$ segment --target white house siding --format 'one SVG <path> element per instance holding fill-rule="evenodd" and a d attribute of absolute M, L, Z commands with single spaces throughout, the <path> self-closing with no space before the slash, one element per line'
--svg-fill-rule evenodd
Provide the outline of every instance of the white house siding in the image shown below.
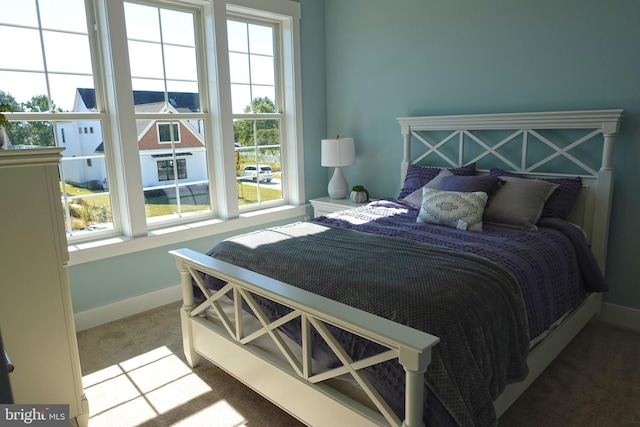
<path fill-rule="evenodd" d="M 58 124 L 58 137 L 59 145 L 66 149 L 61 153 L 63 157 L 64 177 L 65 181 L 72 184 L 84 187 L 94 185 L 105 186 L 107 181 L 105 162 L 103 158 L 91 158 L 89 163 L 86 156 L 101 156 L 103 153 L 95 151 L 103 142 L 101 127 L 99 121 L 78 121 Z M 80 157 L 76 160 L 68 160 L 75 157 Z M 64 130 L 64 139 L 61 137 Z"/>
<path fill-rule="evenodd" d="M 186 159 L 187 178 L 178 180 L 179 183 L 187 183 L 207 180 L 206 165 L 206 155 L 204 148 L 198 149 L 193 148 L 186 151 L 192 155 L 180 155 L 180 152 L 177 152 L 177 159 Z M 157 162 L 163 160 L 172 160 L 168 157 L 160 158 L 155 158 L 151 155 L 166 154 L 168 151 L 154 151 L 148 150 L 140 154 L 140 158 L 142 175 L 143 187 L 146 189 L 151 187 L 171 185 L 173 181 L 161 181 L 158 179 L 157 166 Z"/>

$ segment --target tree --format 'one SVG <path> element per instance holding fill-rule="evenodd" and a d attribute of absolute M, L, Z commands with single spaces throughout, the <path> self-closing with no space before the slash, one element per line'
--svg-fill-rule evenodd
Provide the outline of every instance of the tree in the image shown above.
<path fill-rule="evenodd" d="M 234 125 L 234 135 L 235 141 L 243 147 L 247 146 L 280 145 L 279 120 L 247 119 L 236 121 Z M 274 102 L 266 96 L 259 98 L 254 98 L 251 106 L 245 106 L 245 113 L 253 112 L 258 113 L 273 113 L 277 111 Z M 255 132 L 255 144 L 254 141 L 254 130 Z"/>
<path fill-rule="evenodd" d="M 12 95 L 1 90 L 0 91 L 0 127 L 9 128 L 10 124 L 3 113 L 6 112 L 19 111 L 20 106 Z"/>
<path fill-rule="evenodd" d="M 12 144 L 47 146 L 54 146 L 55 142 L 52 123 L 41 121 L 34 121 L 30 122 L 15 122 L 6 128 L 7 133 Z M 13 96 L 0 90 L 0 103 L 6 103 L 12 105 L 13 111 L 26 112 L 34 112 L 63 111 L 52 102 L 50 106 L 49 98 L 45 95 L 35 95 L 28 101 L 24 103 L 18 104 Z"/>
<path fill-rule="evenodd" d="M 55 111 L 62 112 L 62 109 L 55 106 L 55 103 L 51 102 L 51 109 L 49 105 L 49 98 L 45 95 L 35 95 L 30 100 L 23 104 L 27 111 L 32 112 L 42 112 Z"/>
<path fill-rule="evenodd" d="M 0 90 L 0 104 L 5 104 L 9 106 L 9 107 L 10 108 L 5 111 L 22 111 L 20 110 L 20 106 L 19 104 L 11 94 Z"/>

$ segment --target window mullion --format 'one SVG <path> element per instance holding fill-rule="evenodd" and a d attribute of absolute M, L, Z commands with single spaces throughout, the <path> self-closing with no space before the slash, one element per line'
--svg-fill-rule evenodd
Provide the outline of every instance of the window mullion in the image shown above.
<path fill-rule="evenodd" d="M 108 93 L 106 107 L 112 119 L 109 122 L 111 141 L 106 141 L 114 154 L 115 181 L 117 190 L 114 194 L 118 209 L 123 234 L 132 237 L 147 235 L 144 199 L 142 190 L 142 180 L 138 150 L 138 143 L 133 96 L 130 74 L 123 2 L 102 0 L 100 4 L 102 11 L 101 32 L 105 55 L 105 88 Z"/>
<path fill-rule="evenodd" d="M 222 2 L 213 2 L 212 19 L 207 19 L 205 25 L 205 37 L 208 43 L 214 43 L 213 50 L 207 46 L 206 53 L 206 60 L 210 70 L 216 70 L 210 76 L 218 79 L 209 79 L 211 123 L 213 146 L 209 148 L 213 151 L 213 160 L 210 164 L 210 176 L 214 177 L 216 205 L 218 209 L 218 215 L 223 218 L 233 218 L 238 216 L 237 196 L 238 186 L 235 167 L 235 158 L 233 120 L 231 112 L 231 97 L 229 63 L 227 41 L 226 4 Z"/>

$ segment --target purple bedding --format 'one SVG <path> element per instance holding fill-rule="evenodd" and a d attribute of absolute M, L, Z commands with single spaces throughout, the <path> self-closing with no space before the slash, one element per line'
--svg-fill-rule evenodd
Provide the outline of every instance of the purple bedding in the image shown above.
<path fill-rule="evenodd" d="M 374 202 L 359 208 L 315 218 L 312 222 L 338 229 L 350 229 L 373 235 L 382 235 L 441 247 L 446 250 L 468 253 L 489 261 L 514 278 L 520 288 L 523 300 L 525 321 L 521 327 L 530 329 L 520 334 L 532 339 L 543 333 L 569 310 L 581 301 L 588 291 L 605 291 L 606 285 L 593 256 L 587 246 L 581 230 L 563 220 L 547 219 L 538 223 L 539 231 L 525 231 L 485 224 L 483 232 L 463 231 L 447 227 L 415 222 L 418 211 L 394 200 Z M 457 423 L 434 393 L 425 393 L 425 419 L 429 425 L 445 426 L 458 425 L 495 425 L 496 421 L 491 402 L 501 391 L 505 381 L 501 381 L 489 391 L 489 404 L 482 404 L 481 415 L 472 415 L 473 421 L 457 416 Z M 399 416 L 403 416 L 404 387 L 401 367 L 394 361 L 368 369 L 369 377 Z M 272 254 L 265 254 L 264 266 L 252 264 L 250 258 L 244 258 L 247 250 L 226 250 L 224 245 L 218 245 L 208 254 L 259 272 L 273 264 Z M 440 336 L 441 340 L 435 351 L 452 353 L 442 357 L 452 360 L 460 357 L 460 348 L 447 346 L 443 339 L 447 335 L 425 330 Z M 511 381 L 520 380 L 523 371 L 509 377 Z M 325 364 L 333 364 L 330 355 Z M 208 281 L 213 288 L 219 286 Z M 279 310 L 270 306 L 267 310 Z M 284 271 L 293 269 L 283 266 Z M 465 388 L 464 379 L 460 387 Z M 246 242 L 252 239 L 244 236 Z M 289 283 L 295 282 L 279 278 Z"/>
<path fill-rule="evenodd" d="M 208 252 L 209 256 L 265 275 L 316 294 L 437 336 L 441 340 L 434 349 L 425 381 L 428 386 L 426 404 L 428 425 L 433 425 L 433 407 L 429 400 L 435 395 L 460 425 L 491 425 L 495 420 L 493 401 L 507 383 L 523 379 L 529 371 L 525 360 L 529 350 L 529 338 L 523 298 L 518 283 L 510 273 L 481 257 L 401 239 L 327 226 L 310 222 L 299 222 L 232 237 L 218 244 Z M 404 409 L 404 371 L 396 359 L 366 368 L 365 373 L 373 385 L 401 419 Z M 330 332 L 354 361 L 381 353 L 385 348 L 341 329 L 328 325 Z M 321 366 L 331 369 L 342 365 L 335 354 L 312 328 L 312 356 Z M 255 296 L 255 300 L 267 317 L 272 321 L 290 313 L 289 309 L 268 299 Z M 300 326 L 298 321 L 286 323 L 278 329 L 300 344 Z M 224 285 L 207 277 L 204 281 L 215 289 Z"/>
<path fill-rule="evenodd" d="M 417 223 L 416 218 L 419 211 L 395 200 L 381 200 L 362 207 L 315 218 L 314 222 L 330 226 L 402 238 L 424 243 L 437 245 L 458 251 L 471 253 L 486 258 L 510 272 L 520 283 L 526 306 L 530 336 L 532 340 L 546 331 L 569 310 L 576 305 L 591 291 L 602 292 L 608 290 L 606 283 L 580 229 L 568 222 L 552 218 L 542 218 L 538 223 L 539 231 L 530 231 L 485 224 L 482 232 L 463 231 L 445 226 Z"/>

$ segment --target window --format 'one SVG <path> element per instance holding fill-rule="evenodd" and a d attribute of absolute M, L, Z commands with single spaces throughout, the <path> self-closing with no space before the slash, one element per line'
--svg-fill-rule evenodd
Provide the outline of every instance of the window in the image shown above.
<path fill-rule="evenodd" d="M 191 194 L 192 186 L 199 187 L 208 183 L 208 174 L 207 137 L 204 122 L 207 117 L 201 110 L 202 101 L 200 89 L 205 83 L 200 81 L 199 59 L 202 54 L 199 43 L 202 37 L 199 21 L 200 15 L 198 10 L 172 8 L 124 2 L 131 72 L 131 82 L 134 92 L 135 111 L 138 125 L 138 144 L 147 217 L 147 222 L 152 225 L 169 221 L 199 212 L 204 213 L 211 212 L 211 199 L 199 200 L 198 206 L 188 206 L 189 200 L 180 201 L 181 194 Z M 152 160 L 148 156 L 166 153 L 174 160 L 157 162 L 158 179 L 165 187 L 168 181 L 173 181 L 175 198 L 179 201 L 176 205 L 167 204 L 166 209 L 159 209 L 157 201 L 153 196 L 158 189 L 151 175 Z M 195 171 L 189 182 L 179 182 L 178 179 L 187 179 L 185 168 L 182 173 L 174 174 L 173 165 L 186 168 L 185 160 L 177 160 L 180 150 L 188 148 L 194 155 L 192 167 Z M 190 115 L 182 120 L 167 122 L 161 121 L 168 116 Z M 156 131 L 158 137 L 153 141 L 150 131 Z M 185 144 L 181 143 L 181 133 L 184 133 Z"/>
<path fill-rule="evenodd" d="M 176 123 L 168 124 L 170 123 L 158 123 L 158 139 L 159 143 L 180 143 L 179 125 Z"/>
<path fill-rule="evenodd" d="M 2 0 L 0 4 L 0 40 L 11 41 L 3 44 L 4 53 L 0 57 L 0 102 L 11 104 L 14 112 L 9 117 L 11 125 L 6 128 L 11 145 L 65 146 L 60 171 L 62 199 L 67 234 L 71 237 L 87 234 L 91 228 L 98 225 L 113 228 L 111 195 L 102 185 L 95 187 L 94 182 L 103 182 L 107 175 L 104 153 L 96 153 L 95 148 L 102 142 L 102 135 L 96 134 L 94 139 L 81 139 L 72 130 L 77 127 L 81 134 L 83 129 L 78 123 L 79 114 L 101 127 L 105 117 L 96 108 L 79 110 L 75 107 L 82 102 L 79 90 L 93 90 L 95 83 L 88 20 L 84 0 L 64 0 L 57 2 L 37 0 L 14 2 Z M 88 156 L 92 156 L 101 167 L 90 170 L 85 167 Z"/>
<path fill-rule="evenodd" d="M 178 159 L 174 161 L 172 160 L 157 161 L 158 181 L 163 181 L 174 180 L 177 172 L 178 179 L 187 179 L 186 159 Z"/>
<path fill-rule="evenodd" d="M 287 172 L 282 169 L 280 124 L 283 119 L 277 94 L 280 86 L 279 72 L 276 68 L 276 35 L 279 26 L 275 23 L 255 22 L 248 17 L 237 15 L 227 21 L 229 57 L 231 81 L 232 109 L 234 120 L 234 141 L 239 144 L 237 159 L 237 169 L 246 171 L 249 166 L 255 171 L 259 165 L 267 164 L 277 173 L 271 181 L 254 180 L 256 185 L 247 184 L 241 179 L 239 183 L 239 205 L 241 209 L 246 205 L 259 204 L 270 201 L 280 201 L 283 197 L 281 176 Z"/>
<path fill-rule="evenodd" d="M 121 235 L 132 238 L 147 235 L 150 231 L 179 224 L 216 218 L 231 219 L 256 210 L 287 204 L 300 205 L 305 202 L 302 169 L 300 91 L 298 63 L 300 4 L 289 0 L 227 2 L 180 0 L 118 0 L 100 1 L 70 0 L 27 0 L 19 2 L 0 1 L 0 40 L 11 40 L 0 59 L 0 102 L 14 106 L 7 132 L 11 144 L 54 146 L 64 144 L 60 183 L 68 240 L 72 243 Z M 251 180 L 242 178 L 246 167 L 270 168 L 271 178 Z M 227 29 L 225 44 L 213 39 L 225 33 L 213 29 Z"/>

